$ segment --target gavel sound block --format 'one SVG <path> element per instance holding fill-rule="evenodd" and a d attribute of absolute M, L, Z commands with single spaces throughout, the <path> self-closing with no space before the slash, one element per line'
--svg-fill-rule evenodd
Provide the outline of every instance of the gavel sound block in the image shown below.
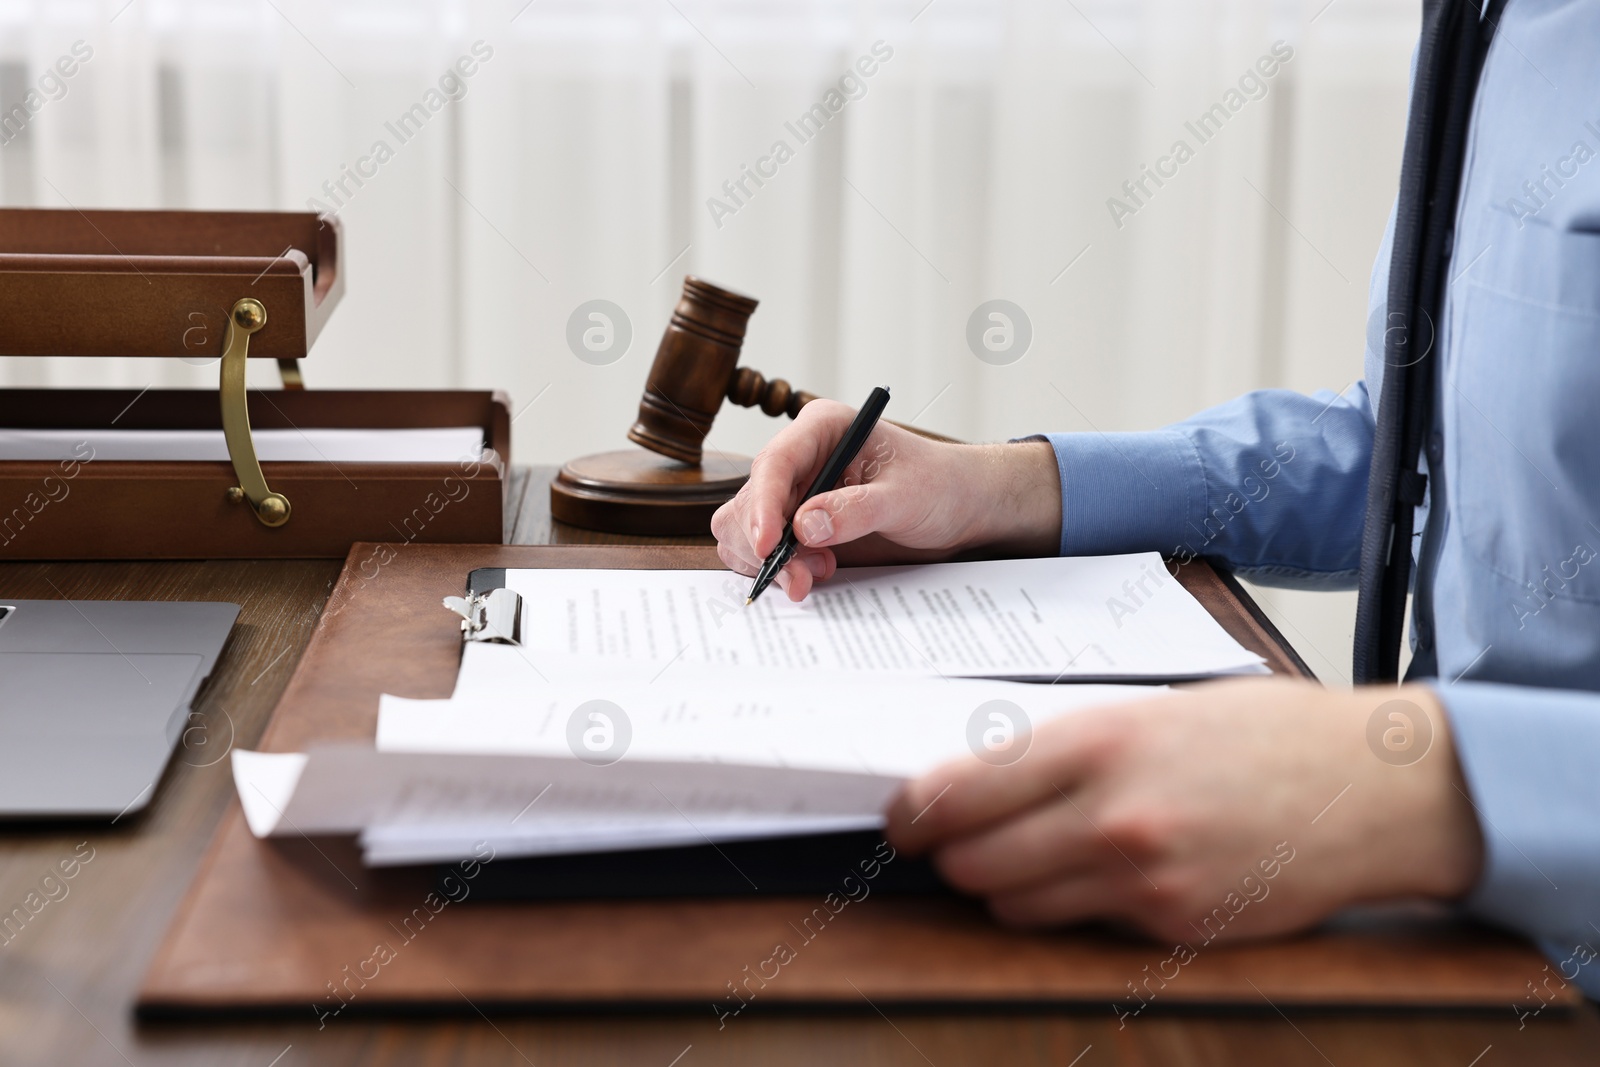
<path fill-rule="evenodd" d="M 745 407 L 759 406 L 766 414 L 795 416 L 815 395 L 794 389 L 782 378 L 768 382 L 759 372 L 737 366 L 748 321 L 759 302 L 689 275 L 654 359 L 629 439 L 640 447 L 582 457 L 564 465 L 550 485 L 551 515 L 560 522 L 610 533 L 668 536 L 706 534 L 714 511 L 740 489 L 750 475 L 751 457 L 712 450 L 703 456 L 703 442 L 725 398 Z"/>

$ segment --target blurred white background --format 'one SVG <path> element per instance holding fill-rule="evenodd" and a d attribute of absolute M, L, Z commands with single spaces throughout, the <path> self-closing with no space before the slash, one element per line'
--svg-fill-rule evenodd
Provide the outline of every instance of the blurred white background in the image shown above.
<path fill-rule="evenodd" d="M 17 206 L 302 209 L 383 140 L 394 153 L 343 200 L 348 294 L 305 365 L 309 386 L 502 387 L 517 407 L 514 461 L 551 462 L 622 445 L 657 340 L 686 272 L 761 298 L 744 350 L 748 366 L 853 404 L 880 382 L 895 388 L 894 416 L 967 439 L 999 439 L 1043 430 L 1152 428 L 1254 386 L 1342 389 L 1361 373 L 1368 272 L 1396 185 L 1417 0 L 531 0 L 0 0 L 0 108 L 9 113 L 76 40 L 94 53 L 0 150 L 0 203 Z M 1281 39 L 1294 56 L 1133 215 L 1114 223 L 1106 201 L 1181 138 L 1199 145 L 1187 128 Z M 1264 592 L 1269 612 L 1326 682 L 1347 680 L 1353 595 Z M 33 361 L 0 359 L 0 384 L 209 385 L 211 373 L 174 361 Z M 965 343 L 968 316 L 993 297 L 1019 304 L 1033 324 L 1030 351 L 1007 367 L 980 363 Z M 633 343 L 616 363 L 594 367 L 568 350 L 565 326 L 577 305 L 600 297 L 630 317 Z M 893 53 L 815 139 L 803 144 L 787 128 L 879 42 Z M 492 53 L 405 144 L 389 128 L 478 43 Z M 795 154 L 733 214 L 715 219 L 706 202 L 782 138 Z M 709 443 L 750 454 L 777 426 L 759 412 L 723 409 Z"/>

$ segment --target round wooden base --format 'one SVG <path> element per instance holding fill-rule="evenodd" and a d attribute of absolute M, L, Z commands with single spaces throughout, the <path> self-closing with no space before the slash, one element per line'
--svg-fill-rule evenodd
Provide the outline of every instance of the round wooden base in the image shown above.
<path fill-rule="evenodd" d="M 717 508 L 733 496 L 747 481 L 751 467 L 750 457 L 715 452 L 708 457 L 708 466 L 690 466 L 643 449 L 635 448 L 580 457 L 564 465 L 550 484 L 551 514 L 557 521 L 606 533 L 652 536 L 708 535 L 710 520 Z"/>

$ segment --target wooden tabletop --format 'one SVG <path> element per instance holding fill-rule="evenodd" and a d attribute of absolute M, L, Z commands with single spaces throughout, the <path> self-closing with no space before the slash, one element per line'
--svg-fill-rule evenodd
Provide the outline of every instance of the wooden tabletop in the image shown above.
<path fill-rule="evenodd" d="M 1600 1046 L 1600 1018 L 1593 1005 L 1518 1019 L 1511 1004 L 1493 1013 L 1287 1012 L 1271 1006 L 1225 1015 L 1149 1011 L 1121 1026 L 1113 1013 L 882 1014 L 865 1001 L 858 1011 L 797 1015 L 751 1010 L 719 1029 L 715 1019 L 656 1015 L 383 1020 L 346 1015 L 319 1027 L 308 1004 L 304 1023 L 137 1024 L 131 1010 L 137 986 L 233 794 L 225 753 L 256 744 L 339 572 L 337 561 L 239 561 L 235 562 L 0 564 L 0 596 L 24 598 L 226 600 L 242 605 L 239 623 L 150 808 L 112 824 L 0 824 L 0 915 L 23 906 L 61 859 L 90 857 L 65 884 L 17 929 L 0 929 L 0 1064 L 230 1064 L 283 1067 L 305 1064 L 619 1064 L 673 1067 L 747 1063 L 1032 1064 L 1420 1064 L 1444 1067 L 1589 1063 Z M 517 472 L 508 513 L 508 540 L 518 543 L 645 543 L 550 524 L 546 488 L 551 469 Z"/>

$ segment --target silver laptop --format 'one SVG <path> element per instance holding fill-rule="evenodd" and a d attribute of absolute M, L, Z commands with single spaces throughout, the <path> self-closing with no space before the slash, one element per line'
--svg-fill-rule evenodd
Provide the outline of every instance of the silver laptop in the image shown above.
<path fill-rule="evenodd" d="M 116 818 L 146 806 L 176 744 L 187 726 L 191 701 L 212 670 L 238 614 L 238 606 L 226 603 L 0 600 L 0 817 L 76 816 Z"/>

